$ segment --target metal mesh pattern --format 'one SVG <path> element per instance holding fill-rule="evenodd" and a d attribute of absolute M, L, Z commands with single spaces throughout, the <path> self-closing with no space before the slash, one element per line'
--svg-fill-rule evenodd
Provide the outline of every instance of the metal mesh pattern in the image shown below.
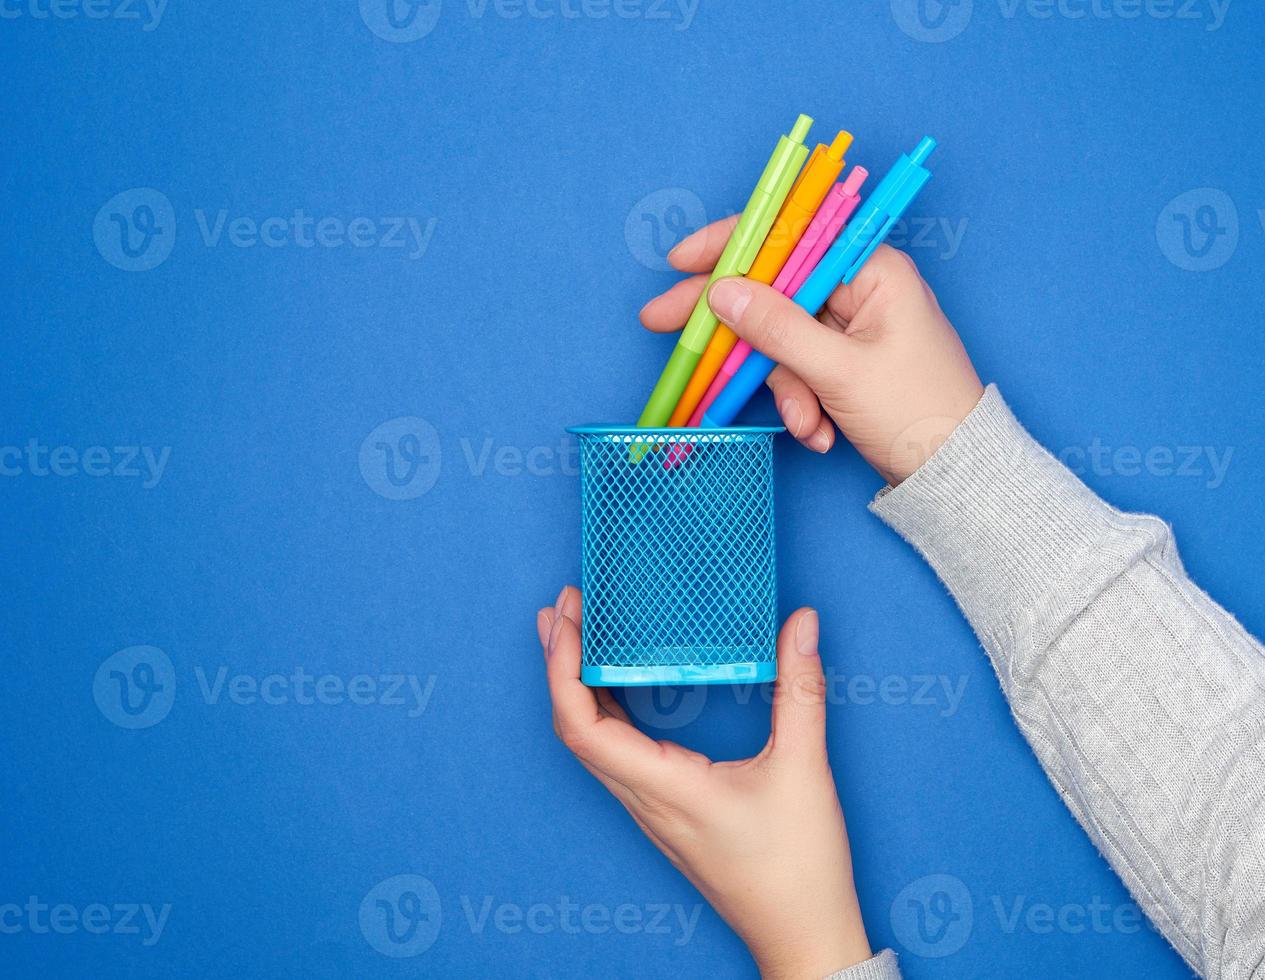
<path fill-rule="evenodd" d="M 773 430 L 735 428 L 700 431 L 584 427 L 578 430 L 581 463 L 584 609 L 583 663 L 600 667 L 651 667 L 681 665 L 704 668 L 730 664 L 767 664 L 775 660 L 776 591 L 773 466 Z M 688 455 L 680 456 L 682 443 L 689 445 Z"/>

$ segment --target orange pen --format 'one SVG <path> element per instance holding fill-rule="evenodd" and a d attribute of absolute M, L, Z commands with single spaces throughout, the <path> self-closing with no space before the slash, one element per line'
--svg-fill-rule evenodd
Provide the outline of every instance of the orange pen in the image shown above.
<path fill-rule="evenodd" d="M 747 274 L 747 278 L 766 284 L 773 282 L 811 222 L 814 215 L 844 167 L 844 155 L 853 141 L 852 134 L 841 130 L 830 145 L 819 144 L 798 177 Z M 736 343 L 737 335 L 721 322 L 716 328 L 668 422 L 669 426 L 680 427 L 686 424 Z"/>

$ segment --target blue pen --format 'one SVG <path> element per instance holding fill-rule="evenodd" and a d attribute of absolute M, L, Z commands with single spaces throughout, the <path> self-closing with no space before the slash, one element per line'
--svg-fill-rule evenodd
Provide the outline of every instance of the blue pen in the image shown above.
<path fill-rule="evenodd" d="M 901 156 L 794 296 L 793 301 L 815 316 L 838 285 L 850 283 L 873 252 L 884 240 L 932 175 L 923 165 L 938 143 L 932 138 L 924 137 L 912 154 Z M 775 366 L 775 361 L 753 349 L 734 376 L 715 399 L 701 420 L 702 427 L 713 428 L 728 426 L 764 382 Z"/>

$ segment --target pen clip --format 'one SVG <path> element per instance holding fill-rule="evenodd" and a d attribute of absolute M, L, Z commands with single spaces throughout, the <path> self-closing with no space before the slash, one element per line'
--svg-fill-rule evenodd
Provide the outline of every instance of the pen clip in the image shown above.
<path fill-rule="evenodd" d="M 856 259 L 848 269 L 842 279 L 843 285 L 851 282 L 871 255 L 886 239 L 891 229 L 901 216 L 897 214 L 893 214 L 876 230 L 871 240 L 862 253 L 858 255 Z"/>
<path fill-rule="evenodd" d="M 932 176 L 926 169 L 903 158 L 908 168 L 905 173 L 900 174 L 891 187 L 887 189 L 887 196 L 883 203 L 887 211 L 887 217 L 879 226 L 864 250 L 851 265 L 842 279 L 843 284 L 850 283 L 877 247 L 885 241 L 895 223 L 901 219 L 920 190 Z"/>

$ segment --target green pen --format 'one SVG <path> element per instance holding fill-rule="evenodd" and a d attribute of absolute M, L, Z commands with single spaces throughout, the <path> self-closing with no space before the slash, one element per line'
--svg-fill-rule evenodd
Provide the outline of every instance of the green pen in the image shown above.
<path fill-rule="evenodd" d="M 655 387 L 638 422 L 638 427 L 662 427 L 667 423 L 707 346 L 718 323 L 707 302 L 707 289 L 719 278 L 747 273 L 770 230 L 810 149 L 803 144 L 814 121 L 809 116 L 800 114 L 790 134 L 781 137 L 742 214 Z M 645 454 L 642 450 L 633 454 L 635 462 Z"/>

